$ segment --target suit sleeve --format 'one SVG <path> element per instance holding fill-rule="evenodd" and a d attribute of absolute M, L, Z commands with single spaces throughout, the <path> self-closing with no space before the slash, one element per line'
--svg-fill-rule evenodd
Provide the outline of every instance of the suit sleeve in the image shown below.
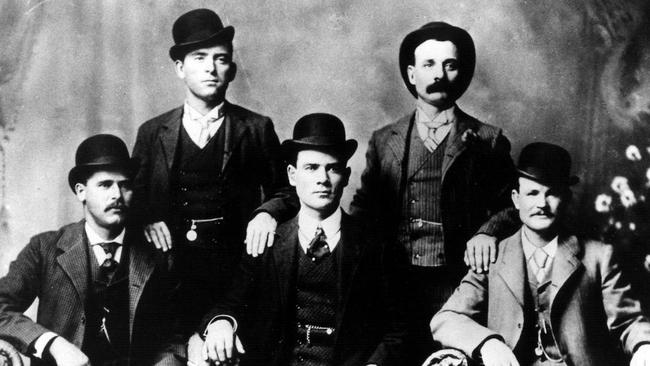
<path fill-rule="evenodd" d="M 620 268 L 614 255 L 613 247 L 609 245 L 603 245 L 598 263 L 601 276 L 601 289 L 604 307 L 607 318 L 607 325 L 614 337 L 619 339 L 624 350 L 631 355 L 641 344 L 650 343 L 650 322 L 642 313 L 641 305 L 634 292 L 630 283 Z"/>
<path fill-rule="evenodd" d="M 139 167 L 137 174 L 134 180 L 134 200 L 132 214 L 140 223 L 145 224 L 158 221 L 159 218 L 153 217 L 152 212 L 148 204 L 149 194 L 148 190 L 152 168 L 151 163 L 151 149 L 153 145 L 152 139 L 154 134 L 150 133 L 145 123 L 138 130 L 137 136 L 132 155 L 134 158 L 138 159 Z"/>
<path fill-rule="evenodd" d="M 482 324 L 487 314 L 488 300 L 488 274 L 479 274 L 469 271 L 456 290 L 438 313 L 432 319 L 430 323 L 433 338 L 444 346 L 460 350 L 470 357 L 478 352 L 478 348 L 489 338 L 500 337 L 499 335 Z"/>
<path fill-rule="evenodd" d="M 252 217 L 261 212 L 267 212 L 279 222 L 286 221 L 297 214 L 299 207 L 299 202 L 294 188 L 289 185 L 286 170 L 286 165 L 284 164 L 280 149 L 280 144 L 272 122 L 269 118 L 265 118 L 263 123 L 259 145 L 260 153 L 260 159 L 263 171 L 261 184 L 263 188 L 265 202 L 253 212 Z"/>
<path fill-rule="evenodd" d="M 22 314 L 33 302 L 37 298 L 42 281 L 40 274 L 42 266 L 42 257 L 39 249 L 40 245 L 38 238 L 33 238 L 30 242 L 19 254 L 16 260 L 11 263 L 8 273 L 4 278 L 0 279 L 0 338 L 7 340 L 23 354 L 27 353 L 29 345 L 42 335 L 49 330 Z"/>
<path fill-rule="evenodd" d="M 379 212 L 376 206 L 379 196 L 380 168 L 379 159 L 376 146 L 377 140 L 377 133 L 375 132 L 370 139 L 366 153 L 366 165 L 361 177 L 361 182 L 360 186 L 357 190 L 350 205 L 351 215 L 358 217 L 369 217 L 368 214 L 375 214 Z"/>

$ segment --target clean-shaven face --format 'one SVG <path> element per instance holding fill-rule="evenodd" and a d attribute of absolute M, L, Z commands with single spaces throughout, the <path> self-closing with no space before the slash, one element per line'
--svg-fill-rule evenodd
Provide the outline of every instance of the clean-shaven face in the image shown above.
<path fill-rule="evenodd" d="M 197 99 L 205 103 L 209 103 L 217 100 L 221 100 L 225 97 L 225 93 L 229 83 L 234 78 L 234 64 L 232 61 L 232 53 L 229 47 L 225 45 L 216 45 L 211 47 L 201 48 L 188 53 L 182 61 L 176 60 L 176 70 L 177 76 L 185 82 L 188 100 Z"/>
<path fill-rule="evenodd" d="M 458 87 L 459 79 L 459 70 L 458 51 L 456 46 L 450 41 L 427 40 L 419 45 L 414 52 L 414 65 L 409 65 L 407 69 L 410 83 L 414 85 L 419 98 L 432 105 L 439 108 L 445 108 L 453 104 L 454 100 L 455 91 Z"/>
<path fill-rule="evenodd" d="M 288 166 L 288 176 L 290 184 L 296 188 L 297 195 L 301 203 L 302 208 L 311 211 L 320 215 L 329 213 L 338 208 L 344 187 L 347 185 L 350 173 L 350 169 L 346 167 L 346 162 L 335 156 L 324 152 L 313 150 L 304 150 L 298 152 L 295 166 L 291 165 Z"/>

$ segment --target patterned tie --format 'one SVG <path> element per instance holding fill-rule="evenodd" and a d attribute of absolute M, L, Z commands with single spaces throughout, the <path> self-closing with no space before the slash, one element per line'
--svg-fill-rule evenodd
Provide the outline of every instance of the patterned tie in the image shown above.
<path fill-rule="evenodd" d="M 438 131 L 443 127 L 448 126 L 451 122 L 449 120 L 441 124 L 435 124 L 432 122 L 425 122 L 424 125 L 428 128 L 427 137 L 423 140 L 424 144 L 428 151 L 434 152 L 440 144 L 444 138 L 445 134 L 442 133 L 438 134 Z"/>
<path fill-rule="evenodd" d="M 548 262 L 549 257 L 544 250 L 540 248 L 536 248 L 530 260 L 529 261 L 529 265 L 533 274 L 534 274 L 536 279 L 539 284 L 544 279 L 546 270 L 545 269 Z"/>
<path fill-rule="evenodd" d="M 309 244 L 307 251 L 307 254 L 312 260 L 314 262 L 330 254 L 329 246 L 326 241 L 326 236 L 322 228 L 323 227 L 318 226 L 315 235 Z"/>
<path fill-rule="evenodd" d="M 113 242 L 107 242 L 105 243 L 101 243 L 100 245 L 104 251 L 106 255 L 105 259 L 101 266 L 104 270 L 114 270 L 117 266 L 118 262 L 114 259 L 115 253 L 120 244 Z"/>

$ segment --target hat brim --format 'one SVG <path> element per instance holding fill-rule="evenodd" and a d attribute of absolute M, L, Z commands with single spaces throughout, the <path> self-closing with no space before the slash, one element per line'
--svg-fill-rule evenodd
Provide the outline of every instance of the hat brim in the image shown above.
<path fill-rule="evenodd" d="M 232 42 L 235 30 L 233 26 L 228 26 L 206 38 L 195 41 L 176 44 L 170 48 L 169 53 L 172 60 L 183 60 L 186 54 L 192 51 L 202 47 L 225 41 L 226 42 Z"/>
<path fill-rule="evenodd" d="M 346 160 L 349 160 L 355 152 L 358 146 L 358 142 L 352 138 L 343 142 L 312 141 L 298 140 L 287 140 L 282 143 L 281 148 L 285 161 L 289 161 L 292 159 L 293 155 L 300 151 L 307 150 L 313 150 L 340 153 L 342 158 Z"/>
<path fill-rule="evenodd" d="M 456 98 L 460 97 L 467 89 L 473 77 L 475 67 L 476 55 L 474 42 L 468 32 L 461 28 L 453 26 L 444 26 L 446 27 L 420 28 L 408 34 L 401 43 L 399 54 L 399 62 L 400 72 L 406 87 L 413 96 L 417 98 L 417 92 L 415 86 L 411 84 L 408 75 L 407 68 L 409 65 L 409 60 L 418 46 L 427 40 L 434 39 L 439 39 L 448 40 L 455 44 L 458 49 L 459 59 L 462 69 L 460 84 L 456 94 Z"/>
<path fill-rule="evenodd" d="M 109 170 L 114 169 L 127 172 L 129 176 L 129 178 L 134 179 L 140 167 L 139 159 L 135 158 L 131 158 L 127 161 L 129 162 L 115 163 L 90 164 L 84 165 L 76 166 L 71 169 L 68 175 L 68 183 L 73 192 L 75 192 L 75 185 L 81 181 L 83 177 L 101 170 Z"/>
<path fill-rule="evenodd" d="M 527 178 L 542 184 L 552 186 L 572 186 L 576 184 L 580 181 L 579 177 L 575 176 L 561 177 L 550 177 L 540 176 L 534 175 L 522 170 L 517 169 L 519 177 Z"/>

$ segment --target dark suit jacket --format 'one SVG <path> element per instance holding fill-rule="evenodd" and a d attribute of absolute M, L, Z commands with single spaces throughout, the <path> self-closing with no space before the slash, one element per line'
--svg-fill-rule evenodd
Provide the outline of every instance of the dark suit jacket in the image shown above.
<path fill-rule="evenodd" d="M 224 149 L 221 172 L 214 172 L 222 175 L 224 182 L 223 187 L 225 226 L 231 231 L 227 234 L 241 248 L 247 224 L 253 212 L 264 200 L 268 201 L 265 208 L 279 220 L 287 219 L 297 212 L 298 203 L 293 188 L 289 186 L 286 173 L 286 167 L 282 162 L 279 142 L 272 123 L 270 119 L 233 104 L 226 102 L 224 124 L 226 145 Z M 135 179 L 135 201 L 140 217 L 144 223 L 169 220 L 171 206 L 170 175 L 179 141 L 183 108 L 179 107 L 145 122 L 139 129 L 132 155 L 140 160 L 140 170 Z"/>
<path fill-rule="evenodd" d="M 9 340 L 21 353 L 27 353 L 29 345 L 45 332 L 51 331 L 61 336 L 80 348 L 86 331 L 85 305 L 89 290 L 89 245 L 84 229 L 84 221 L 62 227 L 59 231 L 46 232 L 33 237 L 11 265 L 8 274 L 0 280 L 0 338 Z M 139 230 L 128 230 L 125 239 L 129 249 L 129 329 L 131 340 L 131 357 L 138 360 L 137 365 L 152 365 L 158 361 L 158 365 L 173 365 L 172 359 L 161 361 L 167 355 L 157 354 L 169 338 L 165 325 L 169 314 L 158 304 L 165 304 L 174 284 L 167 275 L 167 267 L 163 256 L 145 243 Z M 36 323 L 22 314 L 38 297 L 39 301 Z"/>
<path fill-rule="evenodd" d="M 557 252 L 552 264 L 551 319 L 552 330 L 563 354 L 567 356 L 567 365 L 619 365 L 620 348 L 630 354 L 643 342 L 650 342 L 650 322 L 642 315 L 639 302 L 633 296 L 629 282 L 622 274 L 613 255 L 613 247 L 599 242 L 582 240 L 570 235 L 561 235 Z M 499 335 L 512 350 L 519 342 L 530 341 L 521 339 L 524 317 L 524 296 L 526 284 L 526 267 L 520 231 L 499 244 L 499 259 L 487 275 L 469 272 L 439 313 L 434 316 L 431 322 L 432 337 L 446 346 L 462 350 L 471 356 L 487 337 Z"/>
<path fill-rule="evenodd" d="M 341 225 L 341 240 L 334 252 L 339 254 L 340 300 L 337 312 L 337 338 L 335 344 L 335 365 L 362 365 L 366 363 L 376 363 L 380 365 L 400 365 L 401 344 L 404 333 L 402 307 L 396 302 L 400 297 L 398 269 L 391 262 L 396 261 L 395 254 L 387 253 L 379 240 L 370 239 L 372 231 L 366 230 L 354 219 L 344 213 Z M 241 365 L 285 365 L 295 342 L 295 287 L 298 250 L 302 250 L 299 243 L 297 217 L 278 227 L 276 240 L 273 247 L 267 249 L 261 257 L 255 258 L 248 256 L 243 260 L 230 292 L 204 318 L 201 333 L 215 315 L 231 315 L 238 321 L 239 327 L 238 333 L 246 351 Z"/>
<path fill-rule="evenodd" d="M 464 271 L 463 254 L 466 247 L 465 243 L 490 216 L 511 205 L 510 190 L 515 179 L 515 170 L 510 155 L 510 143 L 502 134 L 501 129 L 482 123 L 457 108 L 457 120 L 449 134 L 442 167 L 441 213 L 445 239 L 445 251 L 447 263 Z M 374 132 L 369 142 L 366 158 L 366 167 L 361 178 L 361 186 L 354 196 L 351 206 L 353 215 L 375 216 L 381 228 L 386 228 L 388 236 L 394 237 L 400 220 L 407 219 L 402 209 L 403 199 L 400 187 L 408 182 L 402 182 L 402 165 L 409 128 L 413 123 L 415 112 Z"/>

